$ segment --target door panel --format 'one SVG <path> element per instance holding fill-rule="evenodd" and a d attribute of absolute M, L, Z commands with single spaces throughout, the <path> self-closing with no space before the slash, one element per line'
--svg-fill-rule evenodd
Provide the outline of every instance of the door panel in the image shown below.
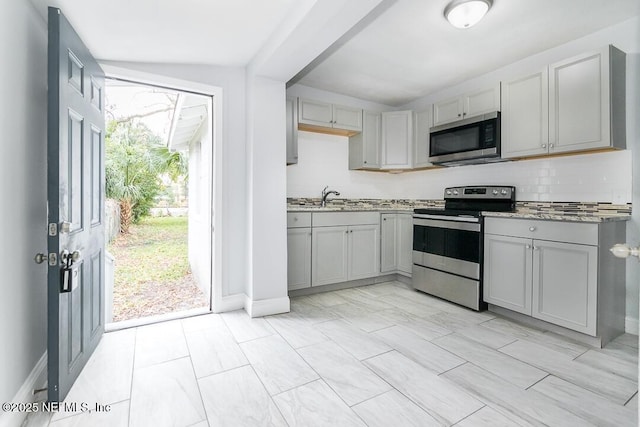
<path fill-rule="evenodd" d="M 47 284 L 48 306 L 48 401 L 63 400 L 100 340 L 104 329 L 104 231 L 103 227 L 104 161 L 103 72 L 59 9 L 49 7 L 48 90 L 48 222 L 56 228 L 48 236 L 49 263 Z M 70 266 L 72 279 L 68 292 L 62 292 L 62 268 Z M 63 260 L 62 253 L 75 255 L 69 260 Z"/>
<path fill-rule="evenodd" d="M 348 228 L 344 226 L 337 226 L 335 227 L 313 227 L 312 232 L 312 286 L 315 286 L 346 281 L 348 276 L 347 264 L 348 258 L 347 250 L 348 240 Z"/>
<path fill-rule="evenodd" d="M 378 275 L 380 268 L 380 254 L 379 250 L 380 246 L 379 241 L 380 225 L 359 225 L 349 227 L 349 252 L 348 263 L 349 269 L 348 276 L 348 280 L 353 280 L 371 277 Z"/>

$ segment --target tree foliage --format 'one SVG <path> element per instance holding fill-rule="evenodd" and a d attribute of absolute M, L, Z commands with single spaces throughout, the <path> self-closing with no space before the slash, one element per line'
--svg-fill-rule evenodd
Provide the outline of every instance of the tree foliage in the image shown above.
<path fill-rule="evenodd" d="M 160 194 L 164 187 L 161 177 L 164 173 L 175 181 L 187 173 L 187 163 L 184 155 L 178 152 L 171 152 L 153 132 L 144 124 L 136 120 L 110 120 L 107 126 L 106 139 L 106 191 L 107 197 L 118 200 L 121 208 L 121 230 L 127 233 L 130 223 L 139 221 L 143 216 L 148 215 L 150 209 L 153 205 L 156 197 Z"/>

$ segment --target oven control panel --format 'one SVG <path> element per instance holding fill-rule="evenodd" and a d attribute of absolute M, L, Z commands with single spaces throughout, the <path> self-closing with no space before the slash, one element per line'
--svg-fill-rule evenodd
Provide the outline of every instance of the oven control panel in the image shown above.
<path fill-rule="evenodd" d="M 515 200 L 515 187 L 511 186 L 466 186 L 462 187 L 454 187 L 446 188 L 444 192 L 444 199 L 494 199 Z"/>

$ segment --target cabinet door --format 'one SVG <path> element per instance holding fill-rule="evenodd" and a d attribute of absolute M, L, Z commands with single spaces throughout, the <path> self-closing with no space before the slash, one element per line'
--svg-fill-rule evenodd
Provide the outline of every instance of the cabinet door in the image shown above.
<path fill-rule="evenodd" d="M 396 234 L 397 268 L 400 271 L 410 275 L 412 274 L 413 256 L 413 219 L 412 214 L 403 214 L 397 214 Z"/>
<path fill-rule="evenodd" d="M 537 318 L 590 335 L 596 335 L 597 283 L 597 247 L 573 244 L 534 240 L 533 273 L 533 300 L 532 315 Z"/>
<path fill-rule="evenodd" d="M 397 270 L 397 262 L 398 258 L 397 253 L 397 240 L 396 236 L 397 222 L 397 214 L 382 214 L 381 217 L 381 273 L 393 272 Z"/>
<path fill-rule="evenodd" d="M 500 111 L 500 84 L 498 83 L 497 85 L 489 88 L 485 88 L 466 94 L 463 99 L 463 118 L 468 118 L 479 115 L 497 111 Z"/>
<path fill-rule="evenodd" d="M 385 169 L 404 169 L 411 168 L 412 158 L 412 111 L 395 111 L 382 113 L 382 163 L 381 167 Z"/>
<path fill-rule="evenodd" d="M 358 131 L 362 131 L 363 111 L 364 110 L 355 108 L 337 105 L 333 105 L 333 127 L 336 128 Z"/>
<path fill-rule="evenodd" d="M 376 169 L 380 167 L 381 122 L 381 113 L 363 111 L 363 127 L 362 132 L 353 136 L 349 137 L 349 169 Z"/>
<path fill-rule="evenodd" d="M 348 280 L 353 280 L 371 277 L 378 275 L 380 270 L 380 239 L 379 235 L 380 229 L 379 223 L 375 225 L 359 225 L 349 227 Z"/>
<path fill-rule="evenodd" d="M 502 157 L 507 158 L 533 156 L 547 153 L 549 141 L 548 72 L 546 66 L 543 70 L 515 79 L 502 82 L 501 145 Z"/>
<path fill-rule="evenodd" d="M 292 290 L 297 289 L 306 288 L 311 286 L 311 249 L 312 235 L 311 228 L 295 228 L 287 230 L 288 274 L 288 289 Z"/>
<path fill-rule="evenodd" d="M 298 121 L 297 99 L 293 97 L 287 97 L 286 100 L 286 165 L 298 163 L 298 143 L 297 139 L 298 133 L 297 129 Z"/>
<path fill-rule="evenodd" d="M 427 110 L 414 113 L 413 121 L 414 129 L 414 146 L 413 167 L 416 168 L 433 166 L 428 160 L 429 154 L 429 147 L 430 137 L 429 130 L 431 126 L 432 107 Z"/>
<path fill-rule="evenodd" d="M 531 316 L 532 274 L 532 248 L 530 239 L 485 234 L 484 241 L 484 270 L 483 293 L 484 301 L 502 307 Z"/>
<path fill-rule="evenodd" d="M 462 97 L 451 98 L 434 104 L 433 109 L 433 126 L 436 126 L 448 123 L 462 119 L 463 107 L 463 101 Z"/>
<path fill-rule="evenodd" d="M 315 286 L 346 281 L 348 272 L 347 266 L 348 256 L 347 248 L 349 235 L 347 227 L 342 226 L 338 227 L 313 227 L 312 232 L 312 286 Z"/>
<path fill-rule="evenodd" d="M 299 123 L 327 127 L 331 127 L 333 120 L 333 108 L 332 104 L 319 101 L 304 99 L 299 99 L 298 106 L 298 117 Z"/>
<path fill-rule="evenodd" d="M 609 70 L 608 49 L 598 52 L 582 55 L 550 66 L 550 95 L 551 99 L 550 108 L 550 152 L 564 152 L 605 147 L 610 146 L 609 87 Z"/>

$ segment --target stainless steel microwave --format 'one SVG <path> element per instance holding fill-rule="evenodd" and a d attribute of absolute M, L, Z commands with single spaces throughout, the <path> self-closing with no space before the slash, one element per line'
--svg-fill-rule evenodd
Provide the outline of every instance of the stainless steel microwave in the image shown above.
<path fill-rule="evenodd" d="M 429 160 L 432 164 L 449 166 L 495 162 L 502 161 L 500 150 L 500 112 L 495 112 L 477 116 L 430 128 Z"/>

